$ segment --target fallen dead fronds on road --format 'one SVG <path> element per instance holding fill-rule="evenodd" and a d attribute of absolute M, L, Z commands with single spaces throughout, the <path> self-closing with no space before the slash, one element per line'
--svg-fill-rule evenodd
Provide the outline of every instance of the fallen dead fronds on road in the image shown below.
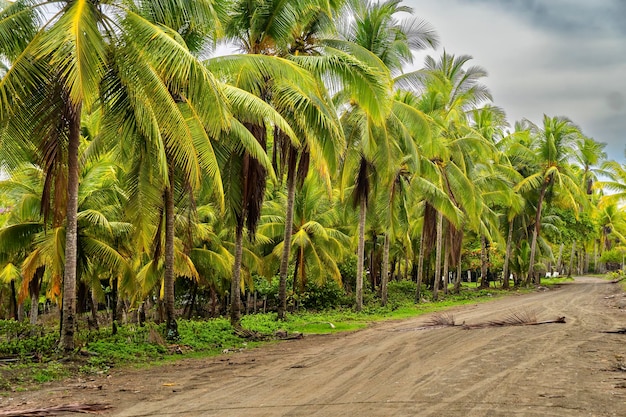
<path fill-rule="evenodd" d="M 40 417 L 55 416 L 64 413 L 100 414 L 100 412 L 110 409 L 111 407 L 105 404 L 68 404 L 42 408 L 38 408 L 18 410 L 0 410 L 0 417 Z"/>
<path fill-rule="evenodd" d="M 550 320 L 538 321 L 535 314 L 536 313 L 523 311 L 521 312 L 513 312 L 502 320 L 492 320 L 484 323 L 468 324 L 465 323 L 457 324 L 453 315 L 449 313 L 437 314 L 433 315 L 429 321 L 423 326 L 411 329 L 412 330 L 425 330 L 450 327 L 460 327 L 467 330 L 495 327 L 522 326 L 561 323 L 566 323 L 566 317 L 560 317 Z"/>

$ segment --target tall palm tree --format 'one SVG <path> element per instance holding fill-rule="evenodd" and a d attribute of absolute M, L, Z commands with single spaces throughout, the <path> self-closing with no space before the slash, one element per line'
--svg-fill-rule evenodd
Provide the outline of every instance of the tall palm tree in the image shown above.
<path fill-rule="evenodd" d="M 356 308 L 359 312 L 362 307 L 362 295 L 365 236 L 365 227 L 368 203 L 373 183 L 392 177 L 394 172 L 392 159 L 398 154 L 393 135 L 393 127 L 399 125 L 398 121 L 403 119 L 400 114 L 412 113 L 413 117 L 421 118 L 418 112 L 398 101 L 394 102 L 392 94 L 393 84 L 390 78 L 388 95 L 384 100 L 389 104 L 389 110 L 382 119 L 373 118 L 362 108 L 354 106 L 343 116 L 344 126 L 350 145 L 343 169 L 344 184 L 348 181 L 353 184 L 353 199 L 355 208 L 359 210 L 359 218 L 357 256 Z M 346 15 L 347 24 L 343 25 L 342 35 L 344 39 L 368 50 L 380 60 L 388 72 L 388 76 L 399 73 L 403 64 L 412 62 L 414 50 L 437 46 L 437 36 L 429 25 L 417 19 L 408 19 L 401 22 L 396 17 L 398 13 L 412 13 L 412 8 L 400 5 L 399 0 L 392 0 L 381 3 L 373 3 L 369 1 L 354 2 L 351 6 L 353 15 Z M 398 140 L 410 138 L 411 135 L 401 135 Z"/>
<path fill-rule="evenodd" d="M 527 154 L 527 159 L 535 161 L 533 172 L 517 184 L 516 190 L 527 192 L 533 190 L 538 192 L 535 209 L 534 225 L 530 250 L 529 268 L 527 276 L 528 285 L 533 278 L 535 283 L 540 283 L 541 276 L 534 274 L 537 243 L 540 233 L 542 209 L 549 190 L 556 187 L 560 193 L 565 203 L 572 207 L 577 208 L 579 204 L 576 197 L 581 194 L 580 185 L 576 183 L 575 176 L 572 170 L 570 161 L 573 157 L 572 153 L 575 148 L 576 141 L 580 136 L 580 130 L 569 119 L 561 117 L 550 117 L 544 115 L 542 127 L 531 123 L 530 128 L 534 138 L 530 148 L 518 147 L 514 152 Z"/>
<path fill-rule="evenodd" d="M 480 226 L 480 220 L 483 207 L 481 196 L 471 178 L 475 166 L 489 159 L 493 152 L 493 144 L 474 129 L 469 126 L 469 113 L 491 97 L 487 87 L 479 81 L 486 76 L 486 71 L 480 67 L 464 67 L 472 57 L 464 55 L 457 57 L 444 52 L 440 59 L 436 60 L 430 56 L 426 58 L 424 69 L 404 75 L 399 81 L 406 83 L 421 92 L 420 101 L 415 105 L 432 119 L 433 135 L 418 143 L 424 157 L 419 176 L 437 186 L 441 194 L 430 192 L 424 195 L 426 210 L 424 210 L 423 237 L 419 258 L 422 264 L 418 260 L 418 284 L 422 282 L 422 268 L 425 255 L 430 252 L 433 246 L 442 248 L 443 228 L 435 227 L 440 212 L 443 216 L 442 221 L 452 223 L 449 237 L 452 261 L 456 264 L 459 260 L 464 226 L 477 230 Z M 420 300 L 421 285 L 417 286 L 416 303 Z M 446 209 L 448 200 L 453 206 L 455 210 Z M 435 285 L 438 285 L 439 275 L 435 279 Z M 435 270 L 439 264 L 437 260 Z"/>

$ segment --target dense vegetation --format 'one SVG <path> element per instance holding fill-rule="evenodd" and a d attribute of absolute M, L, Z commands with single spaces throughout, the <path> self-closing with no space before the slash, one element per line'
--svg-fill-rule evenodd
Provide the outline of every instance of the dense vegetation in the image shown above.
<path fill-rule="evenodd" d="M 36 329 L 40 311 L 56 311 L 61 332 L 40 337 L 68 352 L 85 343 L 85 327 L 98 330 L 105 310 L 114 336 L 119 323 L 148 323 L 142 337 L 158 328 L 166 339 L 188 341 L 193 321 L 178 328 L 178 317 L 229 317 L 233 328 L 254 327 L 254 321 L 240 315 L 272 311 L 282 321 L 288 312 L 339 307 L 356 310 L 405 301 L 437 300 L 441 293 L 458 292 L 468 276 L 485 289 L 495 280 L 505 287 L 538 285 L 547 273 L 574 274 L 622 268 L 625 252 L 626 219 L 619 205 L 626 189 L 626 166 L 607 160 L 601 145 L 568 118 L 548 115 L 536 123 L 524 119 L 511 126 L 482 82 L 487 73 L 467 56 L 432 53 L 418 72 L 402 72 L 417 50 L 438 47 L 437 33 L 398 0 L 379 3 L 362 0 L 245 0 L 57 1 L 20 0 L 4 3 L 0 19 L 0 52 L 4 58 L 0 86 L 0 166 L 8 178 L 0 182 L 0 318 L 28 319 Z M 240 54 L 206 58 L 217 41 L 237 46 Z"/>

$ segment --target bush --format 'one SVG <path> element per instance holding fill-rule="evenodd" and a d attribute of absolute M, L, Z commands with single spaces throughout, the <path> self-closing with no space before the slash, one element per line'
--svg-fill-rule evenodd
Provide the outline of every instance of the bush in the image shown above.
<path fill-rule="evenodd" d="M 32 325 L 27 322 L 20 322 L 12 320 L 0 320 L 0 355 L 18 355 L 22 357 L 33 356 L 41 356 L 46 355 L 55 350 L 58 344 L 58 334 L 54 331 L 46 332 L 43 326 L 39 325 Z"/>
<path fill-rule="evenodd" d="M 351 301 L 346 296 L 343 288 L 334 280 L 327 280 L 326 282 L 320 285 L 312 282 L 307 283 L 305 292 L 299 295 L 300 305 L 304 308 L 318 311 L 336 307 L 350 305 Z"/>
<path fill-rule="evenodd" d="M 388 283 L 388 304 L 391 306 L 398 306 L 408 304 L 413 304 L 414 302 L 416 290 L 417 287 L 415 282 L 407 280 L 401 281 L 393 281 Z"/>

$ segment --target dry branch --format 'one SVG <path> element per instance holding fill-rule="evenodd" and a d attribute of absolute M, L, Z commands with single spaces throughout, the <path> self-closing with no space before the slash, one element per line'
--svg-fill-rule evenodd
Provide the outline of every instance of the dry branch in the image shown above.
<path fill-rule="evenodd" d="M 100 414 L 100 412 L 111 408 L 109 405 L 93 403 L 95 404 L 72 404 L 55 406 L 43 408 L 39 408 L 18 410 L 0 410 L 0 417 L 41 417 L 54 416 L 62 413 L 66 413 L 70 412 L 88 414 Z"/>

